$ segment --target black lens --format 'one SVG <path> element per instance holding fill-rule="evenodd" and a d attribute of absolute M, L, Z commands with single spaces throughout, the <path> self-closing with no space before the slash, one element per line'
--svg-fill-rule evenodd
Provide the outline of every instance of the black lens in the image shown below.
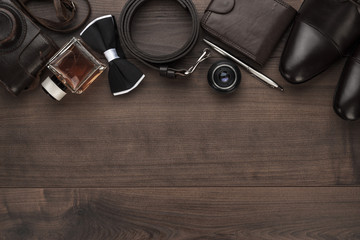
<path fill-rule="evenodd" d="M 235 83 L 237 80 L 237 75 L 234 69 L 230 66 L 224 65 L 220 65 L 215 71 L 213 77 L 214 84 L 220 88 L 225 90 L 232 87 Z"/>
<path fill-rule="evenodd" d="M 236 65 L 231 62 L 225 61 L 220 61 L 220 62 L 213 64 L 213 65 L 210 69 L 208 75 L 208 81 L 211 87 L 218 91 L 225 92 L 230 92 L 236 89 L 238 86 L 241 80 L 241 74 L 239 69 Z"/>

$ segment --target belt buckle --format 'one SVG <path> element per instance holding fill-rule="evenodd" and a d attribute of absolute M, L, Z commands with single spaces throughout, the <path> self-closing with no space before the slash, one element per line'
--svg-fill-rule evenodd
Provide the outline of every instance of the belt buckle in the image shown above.
<path fill-rule="evenodd" d="M 201 63 L 207 59 L 211 56 L 211 52 L 210 49 L 206 48 L 205 47 L 202 54 L 196 62 L 195 65 L 191 66 L 188 70 L 184 70 L 180 72 L 178 72 L 178 75 L 185 77 L 189 76 L 190 75 L 196 70 L 200 63 Z"/>
<path fill-rule="evenodd" d="M 75 3 L 71 0 L 65 0 L 67 1 L 62 1 L 63 6 L 70 11 L 76 11 L 76 7 Z"/>

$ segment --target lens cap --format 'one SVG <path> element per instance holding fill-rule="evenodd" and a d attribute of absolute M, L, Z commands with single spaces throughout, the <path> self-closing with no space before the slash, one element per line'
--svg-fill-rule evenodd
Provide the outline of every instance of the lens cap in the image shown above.
<path fill-rule="evenodd" d="M 0 5 L 0 49 L 5 50 L 12 50 L 12 48 L 16 47 L 21 43 L 22 37 L 22 27 L 24 22 L 23 18 L 19 12 L 19 11 L 15 9 L 15 8 L 8 4 L 3 3 L 1 4 Z"/>
<path fill-rule="evenodd" d="M 217 91 L 222 92 L 231 92 L 235 90 L 239 85 L 241 81 L 241 74 L 240 70 L 236 64 L 232 62 L 228 61 L 221 61 L 213 64 L 209 70 L 208 75 L 208 82 L 211 87 Z"/>

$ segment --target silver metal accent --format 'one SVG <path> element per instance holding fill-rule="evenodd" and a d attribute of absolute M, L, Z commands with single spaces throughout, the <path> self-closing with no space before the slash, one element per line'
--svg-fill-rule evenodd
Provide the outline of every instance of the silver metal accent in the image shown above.
<path fill-rule="evenodd" d="M 238 79 L 238 76 L 235 69 L 233 67 L 226 64 L 224 64 L 217 66 L 214 70 L 212 76 L 213 83 L 214 83 L 216 87 L 222 90 L 228 90 L 235 86 L 236 83 Z M 233 71 L 235 75 L 235 79 L 233 83 L 228 87 L 222 87 L 217 84 L 215 80 L 215 72 L 220 68 L 222 67 L 226 67 L 229 68 Z"/>
<path fill-rule="evenodd" d="M 211 56 L 211 52 L 210 49 L 206 48 L 203 51 L 202 55 L 200 57 L 197 61 L 195 65 L 190 67 L 188 70 L 183 73 L 185 77 L 190 75 L 196 70 L 200 63 L 201 63 L 207 59 Z"/>
<path fill-rule="evenodd" d="M 72 1 L 71 0 L 69 5 L 68 2 L 63 1 L 61 3 L 70 11 L 74 11 L 75 13 L 76 9 L 77 11 L 75 3 Z"/>
<path fill-rule="evenodd" d="M 60 88 L 52 81 L 50 77 L 47 77 L 41 84 L 44 89 L 55 99 L 58 101 L 60 101 L 67 93 L 65 92 Z"/>
<path fill-rule="evenodd" d="M 211 47 L 217 52 L 223 56 L 228 58 L 232 60 L 237 63 L 244 68 L 250 73 L 258 79 L 262 81 L 272 88 L 277 89 L 283 92 L 284 90 L 281 86 L 271 79 L 265 75 L 257 71 L 243 62 L 238 59 L 229 53 L 219 47 L 213 43 L 205 39 L 202 40 Z"/>

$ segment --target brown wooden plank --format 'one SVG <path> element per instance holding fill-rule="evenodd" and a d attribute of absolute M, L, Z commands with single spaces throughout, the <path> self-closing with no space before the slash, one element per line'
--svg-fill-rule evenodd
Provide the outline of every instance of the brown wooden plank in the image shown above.
<path fill-rule="evenodd" d="M 243 71 L 243 83 L 237 93 L 225 96 L 218 95 L 209 88 L 206 81 L 207 70 L 212 63 L 220 59 L 218 55 L 201 65 L 199 69 L 190 79 L 169 80 L 159 77 L 158 73 L 143 66 L 135 61 L 148 76 L 137 90 L 126 96 L 115 98 L 111 96 L 105 74 L 82 96 L 69 95 L 60 103 L 55 103 L 39 89 L 15 98 L 0 89 L 0 187 L 87 187 L 206 186 L 313 186 L 358 185 L 360 181 L 359 145 L 359 123 L 345 123 L 334 114 L 331 106 L 334 92 L 344 61 L 339 62 L 321 76 L 302 86 L 292 86 L 283 80 L 278 72 L 279 58 L 284 40 L 263 71 L 284 86 L 286 91 L 282 94 L 265 86 Z M 110 13 L 118 15 L 125 1 L 91 1 L 93 6 L 93 18 Z M 205 45 L 200 43 L 191 55 L 178 64 L 190 67 Z M 210 1 L 199 0 L 195 1 L 200 16 Z M 57 42 L 61 44 L 71 37 L 52 33 Z M 175 8 L 173 18 L 181 16 L 181 9 Z M 288 1 L 298 9 L 301 1 Z M 154 10 L 157 15 L 162 11 Z"/>
<path fill-rule="evenodd" d="M 201 240 L 270 239 L 336 239 L 347 240 L 360 238 L 360 188 L 338 188 L 329 188 L 165 188 L 141 189 L 18 189 L 0 190 L 0 239 L 8 240 L 27 239 L 64 239 L 68 240 L 77 239 L 130 239 L 135 240 L 158 239 L 197 239 Z"/>
<path fill-rule="evenodd" d="M 331 106 L 336 81 L 334 76 L 339 74 L 339 67 L 335 67 L 318 79 L 304 86 L 292 86 L 285 84 L 286 92 L 282 94 L 263 85 L 245 73 L 241 88 L 237 93 L 226 96 L 218 95 L 209 88 L 204 75 L 208 65 L 203 65 L 190 80 L 165 80 L 157 77 L 155 73 L 146 70 L 148 77 L 136 91 L 126 96 L 114 98 L 110 95 L 105 75 L 81 96 L 69 95 L 60 103 L 54 102 L 39 89 L 16 98 L 9 96 L 3 89 L 0 96 L 0 186 L 13 187 L 64 187 L 172 186 L 324 186 L 340 184 L 359 184 L 359 150 L 358 123 L 347 123 L 339 119 L 333 112 Z M 271 67 L 265 71 L 272 75 L 278 75 L 277 70 Z"/>

